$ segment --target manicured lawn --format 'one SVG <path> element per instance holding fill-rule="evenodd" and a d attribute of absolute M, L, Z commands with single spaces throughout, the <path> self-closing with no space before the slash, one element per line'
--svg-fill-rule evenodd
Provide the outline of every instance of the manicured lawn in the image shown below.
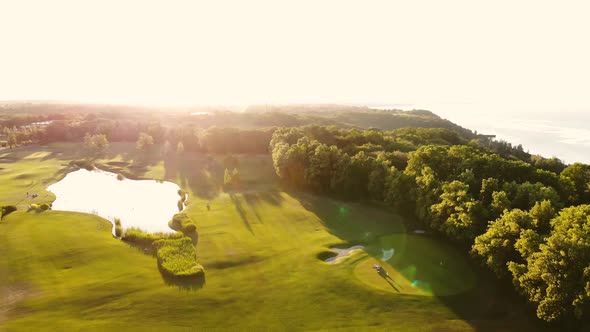
<path fill-rule="evenodd" d="M 455 249 L 441 242 L 427 236 L 402 233 L 383 236 L 371 246 L 366 249 L 374 255 L 357 264 L 354 275 L 367 284 L 377 288 L 401 293 L 431 296 L 442 296 L 455 295 L 473 289 L 476 284 L 476 276 L 465 257 Z M 394 282 L 395 288 L 390 285 L 371 268 L 375 263 L 384 267 L 390 274 Z"/>
<path fill-rule="evenodd" d="M 248 181 L 239 193 L 219 193 L 219 169 L 224 156 L 187 155 L 158 161 L 158 154 L 142 158 L 130 144 L 112 144 L 106 156 L 98 161 L 137 172 L 141 176 L 173 180 L 189 193 L 187 214 L 197 222 L 198 236 L 197 255 L 206 272 L 204 286 L 192 289 L 169 285 L 158 270 L 156 258 L 112 237 L 109 222 L 93 215 L 56 211 L 39 213 L 18 211 L 0 221 L 0 330 L 149 330 L 331 330 L 468 331 L 482 329 L 505 331 L 536 331 L 541 327 L 532 320 L 533 315 L 478 272 L 464 256 L 453 248 L 426 237 L 408 235 L 402 218 L 380 208 L 358 203 L 346 203 L 305 194 L 283 192 L 275 183 L 269 156 L 240 157 L 240 171 Z M 32 185 L 41 196 L 35 200 L 52 199 L 42 188 L 61 177 L 60 169 L 81 154 L 79 145 L 58 144 L 0 154 L 0 204 L 29 204 L 21 199 Z M 382 247 L 397 248 L 386 269 L 408 280 L 417 275 L 432 285 L 425 294 L 397 292 L 377 284 L 381 278 L 369 266 L 382 255 Z M 316 256 L 335 245 L 347 245 L 364 244 L 366 249 L 334 265 L 323 262 Z M 441 270 L 437 264 L 442 256 L 447 258 L 447 270 Z M 14 178 L 27 173 L 27 179 Z"/>

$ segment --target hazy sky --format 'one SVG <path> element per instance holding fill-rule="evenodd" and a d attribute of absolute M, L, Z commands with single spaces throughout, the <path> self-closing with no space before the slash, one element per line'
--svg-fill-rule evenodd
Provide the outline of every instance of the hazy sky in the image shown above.
<path fill-rule="evenodd" d="M 417 104 L 462 103 L 557 107 L 580 109 L 590 107 L 590 45 L 588 41 L 590 4 L 586 1 L 357 1 L 143 1 L 0 1 L 0 99 L 60 99 L 81 101 L 185 104 L 291 102 L 400 103 Z"/>

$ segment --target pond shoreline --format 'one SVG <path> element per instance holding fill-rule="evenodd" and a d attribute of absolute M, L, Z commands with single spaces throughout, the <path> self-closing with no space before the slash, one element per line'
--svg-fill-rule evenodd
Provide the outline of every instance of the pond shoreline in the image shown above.
<path fill-rule="evenodd" d="M 179 210 L 178 200 L 180 187 L 175 183 L 150 179 L 137 180 L 127 178 L 119 179 L 118 174 L 98 168 L 91 170 L 80 168 L 66 173 L 60 180 L 45 188 L 57 197 L 53 203 L 53 210 L 74 211 L 94 214 L 109 220 L 113 225 L 113 235 L 115 231 L 115 218 L 120 218 L 123 229 L 134 227 L 147 232 L 163 232 L 171 233 L 175 231 L 169 227 L 168 223 Z"/>

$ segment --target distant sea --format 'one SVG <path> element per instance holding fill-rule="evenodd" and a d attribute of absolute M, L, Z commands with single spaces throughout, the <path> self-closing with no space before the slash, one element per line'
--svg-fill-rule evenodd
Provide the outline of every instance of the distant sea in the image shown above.
<path fill-rule="evenodd" d="M 432 104 L 422 105 L 414 104 L 374 105 L 369 107 L 377 109 L 401 109 L 405 110 L 418 109 L 426 109 L 461 126 L 478 132 L 482 134 L 496 134 L 498 140 L 502 139 L 514 145 L 522 144 L 524 150 L 532 154 L 539 154 L 545 157 L 556 157 L 567 163 L 581 162 L 590 164 L 590 109 L 545 109 L 529 107 L 499 106 L 484 106 L 476 104 L 462 103 L 449 103 L 445 104 Z"/>

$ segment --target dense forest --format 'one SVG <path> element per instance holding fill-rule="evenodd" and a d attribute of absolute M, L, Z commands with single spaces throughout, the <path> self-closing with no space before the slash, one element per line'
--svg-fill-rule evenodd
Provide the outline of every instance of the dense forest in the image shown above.
<path fill-rule="evenodd" d="M 424 229 L 455 242 L 502 279 L 512 281 L 516 290 L 536 307 L 538 317 L 546 321 L 573 321 L 587 319 L 590 311 L 590 165 L 580 164 L 565 165 L 559 159 L 530 155 L 522 147 L 474 133 L 428 111 L 378 111 L 360 107 L 319 106 L 302 108 L 291 106 L 253 106 L 239 113 L 224 108 L 180 109 L 158 112 L 145 108 L 118 108 L 114 106 L 13 104 L 0 108 L 0 143 L 5 147 L 62 141 L 81 142 L 100 148 L 111 142 L 138 142 L 138 149 L 153 145 L 185 151 L 209 153 L 271 153 L 276 173 L 286 187 L 349 200 L 364 200 L 382 203 L 405 215 L 415 229 Z"/>

